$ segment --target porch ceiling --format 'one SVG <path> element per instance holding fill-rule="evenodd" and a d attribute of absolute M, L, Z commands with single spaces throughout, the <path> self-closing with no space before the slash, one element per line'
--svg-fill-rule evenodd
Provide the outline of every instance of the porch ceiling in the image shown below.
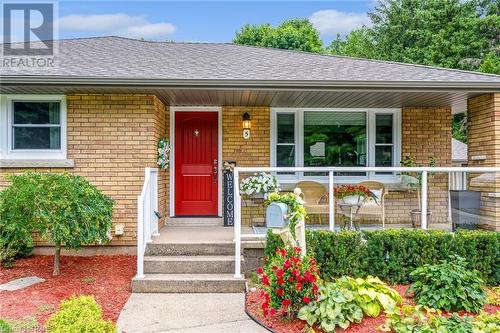
<path fill-rule="evenodd" d="M 243 106 L 301 107 L 336 108 L 394 108 L 408 106 L 451 106 L 454 113 L 465 112 L 468 98 L 490 91 L 465 90 L 443 91 L 435 89 L 424 90 L 404 89 L 360 89 L 352 88 L 348 89 L 310 88 L 268 88 L 264 89 L 254 88 L 174 88 L 158 86 L 137 87 L 82 86 L 26 85 L 10 85 L 2 84 L 0 88 L 0 93 L 5 94 L 72 94 L 77 93 L 100 94 L 149 94 L 156 95 L 168 105 L 187 106 L 195 105 L 218 106 L 222 105 Z"/>

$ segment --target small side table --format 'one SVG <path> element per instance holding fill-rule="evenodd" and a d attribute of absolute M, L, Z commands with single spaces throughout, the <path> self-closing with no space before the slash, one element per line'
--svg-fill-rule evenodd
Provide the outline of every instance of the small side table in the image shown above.
<path fill-rule="evenodd" d="M 349 224 L 347 229 L 346 227 L 347 223 L 343 223 L 342 229 L 345 230 L 354 230 L 358 231 L 360 230 L 360 226 L 359 222 L 358 213 L 363 203 L 362 202 L 354 205 L 344 204 L 346 203 L 340 203 L 339 206 L 341 211 L 344 216 L 349 218 Z"/>

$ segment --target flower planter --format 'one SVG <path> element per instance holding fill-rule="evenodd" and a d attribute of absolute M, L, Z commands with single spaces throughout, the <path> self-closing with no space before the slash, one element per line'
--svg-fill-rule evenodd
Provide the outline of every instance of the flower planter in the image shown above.
<path fill-rule="evenodd" d="M 347 205 L 353 206 L 356 205 L 360 204 L 364 199 L 364 197 L 357 195 L 350 195 L 342 198 L 342 201 Z"/>

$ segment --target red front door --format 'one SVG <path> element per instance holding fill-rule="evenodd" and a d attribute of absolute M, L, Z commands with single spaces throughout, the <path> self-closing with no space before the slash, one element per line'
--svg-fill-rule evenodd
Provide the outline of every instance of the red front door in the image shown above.
<path fill-rule="evenodd" d="M 175 112 L 175 214 L 189 216 L 215 216 L 218 212 L 218 117 L 217 112 Z"/>

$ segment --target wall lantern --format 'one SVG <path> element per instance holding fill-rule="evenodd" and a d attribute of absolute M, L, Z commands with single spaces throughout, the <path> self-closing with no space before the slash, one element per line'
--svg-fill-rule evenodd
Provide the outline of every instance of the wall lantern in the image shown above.
<path fill-rule="evenodd" d="M 251 122 L 250 115 L 249 113 L 245 112 L 242 117 L 243 123 L 243 138 L 245 139 L 249 139 L 250 137 Z"/>

